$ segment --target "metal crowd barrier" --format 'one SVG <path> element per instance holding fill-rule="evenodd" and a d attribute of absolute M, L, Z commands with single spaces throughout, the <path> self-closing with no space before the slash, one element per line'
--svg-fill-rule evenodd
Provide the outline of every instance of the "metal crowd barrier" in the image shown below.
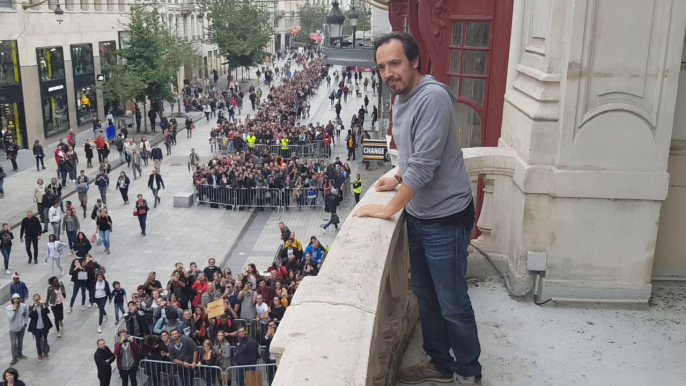
<path fill-rule="evenodd" d="M 196 187 L 198 198 L 198 203 L 209 204 L 213 207 L 223 207 L 227 209 L 238 210 L 242 208 L 271 208 L 281 211 L 292 208 L 320 208 L 324 210 L 327 204 L 326 196 L 318 188 L 283 189 L 261 188 L 243 188 L 235 189 L 228 187 L 211 186 L 203 184 Z M 342 198 L 341 205 L 346 207 L 350 205 L 352 192 L 349 179 L 346 179 L 342 186 Z"/>
<path fill-rule="evenodd" d="M 223 370 L 218 366 L 197 365 L 193 367 L 187 367 L 167 361 L 144 359 L 139 362 L 137 378 L 141 385 L 152 386 L 193 386 L 200 384 L 211 386 L 226 386 L 230 385 L 247 386 L 269 386 L 274 378 L 277 368 L 276 363 L 260 363 L 253 365 L 231 366 Z"/>
<path fill-rule="evenodd" d="M 194 367 L 187 367 L 167 361 L 161 361 L 146 359 L 139 361 L 138 374 L 138 379 L 143 385 L 156 386 L 193 386 L 198 382 L 209 386 L 214 385 L 228 385 L 224 381 L 223 375 L 224 371 L 218 366 L 197 365 Z"/>
<path fill-rule="evenodd" d="M 252 150 L 260 154 L 267 150 L 271 154 L 275 154 L 280 156 L 285 159 L 289 159 L 294 152 L 300 158 L 323 158 L 330 157 L 331 153 L 331 147 L 324 141 L 302 142 L 298 141 L 289 143 L 288 148 L 283 149 L 281 144 L 267 143 L 256 143 Z M 224 141 L 224 138 L 216 138 L 216 145 L 213 145 L 210 138 L 210 150 L 212 154 L 219 154 L 223 155 L 235 153 L 235 150 L 232 141 Z M 246 143 L 243 149 L 250 149 Z"/>

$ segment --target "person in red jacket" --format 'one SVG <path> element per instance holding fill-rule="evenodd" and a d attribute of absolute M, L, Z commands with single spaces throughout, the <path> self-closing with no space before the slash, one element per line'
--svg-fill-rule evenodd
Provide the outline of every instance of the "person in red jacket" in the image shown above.
<path fill-rule="evenodd" d="M 98 153 L 99 163 L 102 163 L 104 158 L 105 141 L 101 134 L 99 134 L 94 141 Z"/>
<path fill-rule="evenodd" d="M 119 342 L 115 343 L 114 355 L 117 357 L 117 366 L 119 371 L 123 386 L 128 386 L 130 380 L 132 386 L 137 386 L 137 375 L 140 352 L 141 348 L 129 334 L 125 329 L 118 332 Z"/>
<path fill-rule="evenodd" d="M 208 281 L 204 273 L 199 273 L 197 279 L 193 285 L 192 290 L 196 292 L 196 296 L 192 303 L 194 307 L 197 307 L 200 302 L 201 297 L 203 293 L 208 292 L 207 285 Z"/>

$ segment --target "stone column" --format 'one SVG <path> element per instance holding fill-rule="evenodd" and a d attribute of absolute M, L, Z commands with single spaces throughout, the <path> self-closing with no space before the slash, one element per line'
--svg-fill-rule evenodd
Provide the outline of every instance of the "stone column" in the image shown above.
<path fill-rule="evenodd" d="M 619 0 L 516 0 L 514 15 L 523 19 L 513 21 L 510 63 L 511 71 L 507 89 L 500 146 L 514 149 L 517 161 L 511 185 L 495 184 L 495 197 L 502 197 L 498 190 L 511 190 L 508 214 L 492 220 L 507 222 L 509 268 L 517 289 L 527 288 L 531 280 L 526 264 L 527 251 L 542 251 L 548 254 L 547 269 L 542 284 L 542 298 L 563 297 L 632 299 L 650 297 L 650 282 L 660 209 L 668 188 L 667 164 L 686 22 L 686 4 L 677 0 L 627 1 Z"/>

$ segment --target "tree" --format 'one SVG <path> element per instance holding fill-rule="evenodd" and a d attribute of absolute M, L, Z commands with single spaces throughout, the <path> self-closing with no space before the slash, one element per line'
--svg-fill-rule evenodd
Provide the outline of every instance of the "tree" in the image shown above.
<path fill-rule="evenodd" d="M 355 2 L 355 7 L 359 16 L 357 26 L 357 31 L 370 30 L 371 24 L 371 10 L 369 4 L 363 1 L 359 0 Z M 350 24 L 350 20 L 349 15 L 350 11 L 350 7 L 349 7 L 343 11 L 346 18 L 343 27 L 343 36 L 352 36 L 353 32 L 353 28 Z"/>
<path fill-rule="evenodd" d="M 145 104 L 146 98 L 156 106 L 163 101 L 175 100 L 175 96 L 170 86 L 177 83 L 177 74 L 183 60 L 180 54 L 182 52 L 180 39 L 170 33 L 162 21 L 156 5 L 149 3 L 132 5 L 128 24 L 124 25 L 124 29 L 129 31 L 129 37 L 126 46 L 116 51 L 119 64 L 112 66 L 111 76 L 103 87 L 104 93 L 112 98 L 118 98 L 119 102 L 134 99 Z"/>
<path fill-rule="evenodd" d="M 323 26 L 326 22 L 326 17 L 330 9 L 325 5 L 313 4 L 308 0 L 307 2 L 301 5 L 298 11 L 298 15 L 301 28 L 300 32 L 296 34 L 295 39 L 296 41 L 306 43 L 310 42 L 309 35 L 322 29 Z"/>
<path fill-rule="evenodd" d="M 206 13 L 209 23 L 208 36 L 211 41 L 218 46 L 220 54 L 227 59 L 232 68 L 244 67 L 248 68 L 263 63 L 266 56 L 265 48 L 271 41 L 273 34 L 273 30 L 270 25 L 268 12 L 255 4 L 238 0 L 201 0 L 199 3 L 202 11 Z"/>

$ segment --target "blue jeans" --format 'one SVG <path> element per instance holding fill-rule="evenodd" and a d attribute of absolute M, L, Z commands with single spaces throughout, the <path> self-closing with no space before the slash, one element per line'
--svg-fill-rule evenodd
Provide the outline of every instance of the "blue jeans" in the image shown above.
<path fill-rule="evenodd" d="M 100 234 L 103 244 L 106 249 L 109 249 L 110 245 L 110 238 L 109 238 L 111 230 L 99 230 Z"/>
<path fill-rule="evenodd" d="M 480 346 L 474 312 L 470 301 L 466 279 L 468 247 L 474 223 L 473 217 L 457 225 L 446 226 L 435 223 L 428 223 L 408 215 L 406 223 L 410 253 L 411 281 L 413 291 L 418 301 L 423 340 L 423 348 L 440 373 L 448 375 L 455 373 L 462 376 L 481 378 L 481 366 L 478 360 L 480 355 Z M 449 352 L 452 347 L 454 359 Z"/>
<path fill-rule="evenodd" d="M 5 270 L 8 270 L 9 268 L 9 262 L 11 250 L 11 246 L 9 247 L 0 249 L 0 253 L 2 254 L 4 262 L 4 266 Z"/>
<path fill-rule="evenodd" d="M 42 346 L 42 341 L 47 338 L 47 334 L 48 330 L 44 329 L 35 329 L 34 332 L 35 343 L 38 355 L 41 356 L 43 355 Z"/>
<path fill-rule="evenodd" d="M 114 304 L 115 314 L 115 319 L 117 323 L 118 323 L 120 319 L 119 318 L 120 312 L 122 316 L 125 314 L 124 307 L 124 303 L 119 303 L 115 302 Z"/>
<path fill-rule="evenodd" d="M 77 231 L 68 231 L 67 229 L 66 233 L 67 233 L 69 249 L 73 251 L 73 249 L 77 234 Z"/>
<path fill-rule="evenodd" d="M 73 308 L 73 306 L 79 290 L 81 291 L 82 305 L 83 306 L 85 305 L 87 284 L 85 280 L 78 280 L 74 283 L 72 296 L 70 302 L 70 308 Z"/>

